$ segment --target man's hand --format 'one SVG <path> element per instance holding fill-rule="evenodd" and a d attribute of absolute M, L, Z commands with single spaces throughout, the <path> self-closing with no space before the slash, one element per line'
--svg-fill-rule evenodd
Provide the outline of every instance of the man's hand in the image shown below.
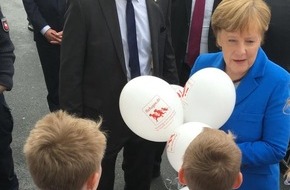
<path fill-rule="evenodd" d="M 62 41 L 62 36 L 63 32 L 62 31 L 58 32 L 57 32 L 54 30 L 50 28 L 51 29 L 48 29 L 44 35 L 48 41 L 52 44 L 58 44 L 60 45 Z"/>

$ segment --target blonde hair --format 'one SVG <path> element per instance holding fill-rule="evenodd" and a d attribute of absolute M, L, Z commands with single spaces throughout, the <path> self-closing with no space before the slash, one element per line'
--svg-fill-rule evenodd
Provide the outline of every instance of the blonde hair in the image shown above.
<path fill-rule="evenodd" d="M 91 120 L 78 118 L 68 114 L 63 111 L 56 111 L 58 112 L 48 114 L 37 122 L 35 126 L 31 131 L 24 146 L 24 152 L 28 167 L 34 182 L 39 189 L 46 190 L 80 190 L 90 176 L 99 170 L 104 153 L 106 144 L 106 139 L 104 134 L 99 130 L 102 120 L 95 122 Z"/>
<path fill-rule="evenodd" d="M 241 161 L 241 152 L 240 150 L 234 141 L 234 136 L 230 133 L 228 134 L 223 131 L 215 129 L 205 128 L 190 144 L 186 150 L 184 157 L 182 168 L 184 171 L 184 177 L 189 188 L 189 189 L 200 190 L 228 190 L 232 189 L 232 187 L 240 171 Z"/>
<path fill-rule="evenodd" d="M 212 16 L 211 24 L 215 37 L 222 30 L 230 32 L 242 31 L 246 31 L 250 30 L 253 26 L 257 27 L 261 34 L 262 38 L 264 38 L 264 33 L 268 30 L 269 24 L 271 17 L 271 12 L 269 6 L 262 0 L 223 0 L 217 7 L 214 12 Z"/>

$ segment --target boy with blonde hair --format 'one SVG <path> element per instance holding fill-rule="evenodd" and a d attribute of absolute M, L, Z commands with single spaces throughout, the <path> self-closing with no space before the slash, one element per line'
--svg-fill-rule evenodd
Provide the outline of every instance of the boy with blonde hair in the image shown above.
<path fill-rule="evenodd" d="M 100 130 L 102 119 L 97 122 L 91 120 L 78 118 L 68 114 L 63 111 L 56 111 L 58 112 L 50 113 L 38 121 L 30 133 L 24 146 L 24 152 L 28 167 L 34 182 L 39 189 L 44 190 L 96 190 L 101 174 L 101 161 L 104 154 L 106 143 L 105 135 Z"/>
<path fill-rule="evenodd" d="M 180 183 L 187 185 L 190 190 L 225 190 L 238 189 L 242 182 L 242 175 L 240 171 L 241 161 L 241 152 L 240 150 L 234 141 L 234 136 L 230 133 L 228 134 L 223 131 L 209 128 L 205 128 L 190 144 L 186 150 L 184 155 L 183 164 L 180 170 L 178 175 Z"/>

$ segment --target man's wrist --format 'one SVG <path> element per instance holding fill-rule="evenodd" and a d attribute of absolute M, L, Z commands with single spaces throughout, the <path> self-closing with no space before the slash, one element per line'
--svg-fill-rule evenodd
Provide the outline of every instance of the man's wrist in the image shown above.
<path fill-rule="evenodd" d="M 44 35 L 51 27 L 48 25 L 45 26 L 45 28 L 44 26 L 40 32 Z"/>

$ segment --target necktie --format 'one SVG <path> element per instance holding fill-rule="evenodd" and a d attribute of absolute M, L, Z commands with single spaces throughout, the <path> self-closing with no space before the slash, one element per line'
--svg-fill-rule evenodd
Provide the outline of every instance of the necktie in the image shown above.
<path fill-rule="evenodd" d="M 132 0 L 127 0 L 126 11 L 127 32 L 127 38 L 129 50 L 129 64 L 131 76 L 131 79 L 136 78 L 134 77 L 140 76 L 140 69 L 139 62 L 138 49 L 136 35 L 136 26 L 135 19 L 134 8 L 132 2 Z"/>
<path fill-rule="evenodd" d="M 187 56 L 186 63 L 191 67 L 196 59 L 200 52 L 200 45 L 201 39 L 202 27 L 204 15 L 205 4 L 205 0 L 196 0 L 193 13 L 192 14 L 192 18 L 190 31 L 188 43 Z"/>

